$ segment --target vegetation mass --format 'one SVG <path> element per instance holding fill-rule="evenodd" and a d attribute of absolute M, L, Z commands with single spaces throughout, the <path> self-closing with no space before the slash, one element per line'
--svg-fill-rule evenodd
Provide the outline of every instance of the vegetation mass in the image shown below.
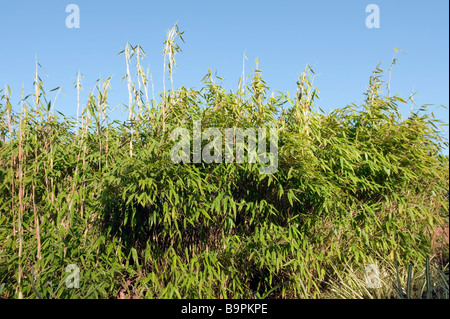
<path fill-rule="evenodd" d="M 47 92 L 36 71 L 33 92 L 15 103 L 8 86 L 0 93 L 0 297 L 7 298 L 448 298 L 448 243 L 435 233 L 448 225 L 448 156 L 442 156 L 442 148 L 448 145 L 439 128 L 439 122 L 425 107 L 414 106 L 406 119 L 399 110 L 412 101 L 386 92 L 390 84 L 383 81 L 384 71 L 377 66 L 371 75 L 362 105 L 351 105 L 326 113 L 314 105 L 320 93 L 313 83 L 314 71 L 308 66 L 299 77 L 295 97 L 279 92 L 272 95 L 257 68 L 246 78 L 241 76 L 237 92 L 227 91 L 218 83 L 222 79 L 207 72 L 200 90 L 173 87 L 172 74 L 176 66 L 175 55 L 181 50 L 177 43 L 183 34 L 176 25 L 168 34 L 164 49 L 164 66 L 172 86 L 156 97 L 151 96 L 151 79 L 140 63 L 146 54 L 141 47 L 128 44 L 125 49 L 126 73 L 123 79 L 129 89 L 127 121 L 112 120 L 108 100 L 111 79 L 98 80 L 96 88 L 83 105 L 78 101 L 77 117 L 68 117 L 52 109 L 52 91 Z M 278 170 L 272 174 L 259 174 L 260 163 L 246 163 L 172 163 L 169 152 L 176 141 L 170 140 L 170 133 L 177 127 L 192 129 L 193 120 L 201 120 L 202 128 L 276 128 L 278 132 Z M 364 270 L 368 264 L 376 264 L 380 270 L 381 288 L 367 288 Z M 76 264 L 80 270 L 80 288 L 68 289 L 66 266 Z M 75 86 L 78 94 L 82 88 L 79 76 Z"/>

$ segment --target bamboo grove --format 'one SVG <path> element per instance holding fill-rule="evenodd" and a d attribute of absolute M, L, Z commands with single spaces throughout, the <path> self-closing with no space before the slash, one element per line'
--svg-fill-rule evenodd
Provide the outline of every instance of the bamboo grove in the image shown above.
<path fill-rule="evenodd" d="M 409 102 L 397 95 L 385 94 L 384 70 L 377 67 L 370 76 L 364 103 L 340 108 L 327 113 L 315 106 L 320 91 L 313 86 L 314 71 L 308 66 L 299 76 L 295 97 L 280 93 L 271 95 L 259 69 L 240 79 L 238 92 L 226 91 L 209 71 L 203 79 L 202 89 L 173 88 L 172 74 L 175 65 L 175 54 L 181 51 L 175 39 L 183 35 L 176 27 L 169 32 L 164 51 L 165 78 L 170 79 L 172 87 L 155 97 L 151 90 L 152 80 L 141 64 L 146 52 L 141 47 L 128 44 L 121 53 L 125 57 L 126 71 L 123 81 L 128 89 L 128 120 L 112 120 L 108 96 L 110 79 L 98 80 L 96 88 L 85 102 L 77 102 L 77 117 L 68 117 L 52 109 L 52 98 L 58 90 L 47 92 L 37 71 L 32 94 L 13 97 L 7 86 L 0 92 L 0 298 L 323 298 L 350 267 L 357 275 L 368 264 L 388 265 L 394 253 L 401 268 L 411 263 L 420 268 L 428 260 L 448 260 L 448 244 L 435 236 L 436 229 L 448 223 L 448 158 L 440 154 L 447 142 L 438 129 L 439 122 L 423 107 L 415 107 L 406 119 L 399 112 Z M 277 127 L 278 131 L 278 171 L 263 176 L 255 163 L 174 164 L 170 159 L 170 132 L 177 127 L 190 128 L 196 118 L 204 127 L 231 128 Z M 80 267 L 80 288 L 68 289 L 65 284 L 66 268 L 70 263 Z M 83 87 L 80 75 L 74 88 L 79 92 Z"/>

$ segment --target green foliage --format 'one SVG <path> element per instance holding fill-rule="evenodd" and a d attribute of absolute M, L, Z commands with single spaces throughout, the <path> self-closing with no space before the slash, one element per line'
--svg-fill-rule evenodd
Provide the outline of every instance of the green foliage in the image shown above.
<path fill-rule="evenodd" d="M 181 88 L 162 93 L 159 102 L 149 100 L 146 87 L 150 82 L 137 61 L 138 88 L 127 71 L 132 93 L 129 108 L 134 112 L 125 123 L 110 120 L 107 99 L 109 80 L 98 81 L 97 95 L 90 95 L 81 118 L 73 119 L 52 111 L 41 81 L 35 83 L 36 93 L 21 99 L 21 110 L 12 110 L 10 90 L 1 90 L 0 111 L 0 134 L 2 138 L 0 156 L 0 296 L 6 298 L 243 298 L 320 298 L 348 269 L 383 260 L 394 250 L 400 265 L 424 264 L 428 257 L 448 248 L 448 244 L 433 242 L 433 235 L 448 214 L 448 158 L 441 155 L 442 145 L 448 145 L 437 129 L 438 121 L 422 107 L 411 112 L 408 118 L 402 119 L 398 109 L 407 102 L 398 96 L 383 96 L 382 70 L 377 67 L 370 79 L 365 101 L 361 106 L 351 105 L 325 114 L 313 105 L 319 91 L 312 86 L 313 70 L 309 67 L 301 75 L 295 100 L 284 94 L 267 96 L 268 88 L 259 70 L 255 70 L 248 86 L 236 93 L 224 91 L 209 70 L 201 90 Z M 193 119 L 201 120 L 202 128 L 278 128 L 279 141 L 278 170 L 274 174 L 260 175 L 258 163 L 174 164 L 170 158 L 170 132 L 178 126 L 192 130 Z M 67 289 L 65 283 L 69 263 L 80 266 L 80 288 Z M 172 58 L 179 50 L 171 30 L 170 44 L 175 50 L 169 58 L 169 72 L 172 80 Z M 132 54 L 127 53 L 127 67 L 131 57 L 146 55 L 139 46 L 131 46 Z"/>

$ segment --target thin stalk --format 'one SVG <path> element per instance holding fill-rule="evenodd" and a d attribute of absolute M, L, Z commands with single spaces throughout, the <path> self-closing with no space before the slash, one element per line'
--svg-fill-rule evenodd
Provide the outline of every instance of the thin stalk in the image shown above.
<path fill-rule="evenodd" d="M 430 272 L 430 265 L 429 258 L 427 255 L 426 262 L 426 280 L 427 290 L 426 297 L 427 299 L 431 299 L 432 295 L 431 287 Z"/>
<path fill-rule="evenodd" d="M 407 284 L 406 289 L 407 299 L 411 299 L 411 289 L 412 271 L 412 264 L 409 264 L 408 271 Z"/>
<path fill-rule="evenodd" d="M 11 115 L 12 107 L 7 93 L 5 93 L 6 105 L 7 113 L 8 127 L 10 138 L 10 142 L 9 144 L 11 148 L 10 154 L 11 154 L 10 176 L 11 180 L 11 208 L 12 216 L 15 216 L 15 208 L 14 204 L 15 190 L 15 185 L 14 181 L 15 181 L 14 175 L 15 159 L 13 148 L 13 138 L 12 119 Z M 13 222 L 13 233 L 15 237 L 16 231 L 15 227 L 15 222 Z M 4 92 L 7 92 L 6 88 Z"/>
<path fill-rule="evenodd" d="M 81 81 L 80 76 L 80 71 L 78 71 L 76 86 L 77 92 L 77 108 L 76 125 L 76 134 L 78 134 L 78 130 L 79 116 L 80 98 Z"/>
<path fill-rule="evenodd" d="M 163 79 L 163 93 L 162 110 L 162 123 L 163 127 L 162 131 L 165 132 L 165 109 L 166 97 L 165 99 L 166 94 L 165 77 L 165 72 L 166 66 L 165 68 L 166 62 L 166 53 L 164 56 Z"/>
<path fill-rule="evenodd" d="M 39 216 L 38 218 L 36 199 L 36 182 L 33 177 L 32 186 L 32 202 L 34 219 L 35 229 L 35 233 L 37 245 L 37 260 L 41 260 L 41 246 L 40 229 Z M 36 97 L 34 101 L 35 103 L 35 110 L 39 109 L 38 108 L 40 99 L 39 94 L 39 90 L 37 64 L 37 57 L 36 60 L 36 68 L 35 81 Z M 35 168 L 34 173 L 37 177 L 39 169 L 38 160 L 37 148 L 38 150 L 37 131 L 34 135 L 34 141 L 35 149 L 34 147 Z"/>
<path fill-rule="evenodd" d="M 140 97 L 141 91 L 142 68 L 140 64 L 140 58 L 141 56 L 139 44 L 136 49 L 136 61 L 137 75 L 138 89 L 136 93 L 135 91 L 135 98 L 137 102 L 138 106 L 138 115 L 139 125 L 141 122 L 142 113 L 143 111 L 142 106 L 142 102 Z M 146 82 L 142 83 L 145 84 L 145 83 Z"/>
<path fill-rule="evenodd" d="M 129 44 L 127 43 L 125 51 L 126 64 L 127 70 L 127 81 L 129 97 L 129 109 L 128 120 L 130 123 L 130 131 L 131 135 L 129 145 L 129 154 L 131 158 L 133 154 L 133 136 L 132 117 L 133 113 L 132 102 L 132 92 L 131 77 L 129 67 L 130 55 L 129 48 Z"/>
<path fill-rule="evenodd" d="M 150 75 L 150 79 L 152 87 L 152 96 L 153 104 L 156 108 L 156 102 L 155 95 L 154 84 L 153 80 L 152 75 Z"/>
<path fill-rule="evenodd" d="M 49 140 L 50 142 L 50 172 L 53 172 L 53 144 L 51 138 L 52 137 L 51 135 Z M 54 182 L 53 175 L 50 179 L 51 198 L 52 205 L 53 204 L 55 199 L 54 188 Z M 52 132 L 52 130 L 49 131 Z"/>
<path fill-rule="evenodd" d="M 148 77 L 149 79 L 149 68 L 148 66 L 146 75 L 142 75 L 145 76 L 144 90 L 145 94 L 146 101 L 145 105 L 146 104 L 147 111 L 150 117 L 150 106 L 148 92 L 148 88 L 149 82 Z"/>
<path fill-rule="evenodd" d="M 19 122 L 18 150 L 18 176 L 19 190 L 18 197 L 19 205 L 18 228 L 19 235 L 18 266 L 18 285 L 19 293 L 18 298 L 21 299 L 23 298 L 22 291 L 22 264 L 23 242 L 23 227 L 22 223 L 24 212 L 25 207 L 24 202 L 24 191 L 23 174 L 24 176 L 23 167 L 23 158 L 24 154 L 23 143 L 23 119 L 24 115 L 23 102 L 23 98 L 21 101 L 21 110 Z"/>
<path fill-rule="evenodd" d="M 85 124 L 82 137 L 83 152 L 83 156 L 82 163 L 83 170 L 82 177 L 83 175 L 82 182 L 81 207 L 80 210 L 81 219 L 83 217 L 85 205 L 85 199 L 86 179 L 86 163 L 87 147 L 86 143 L 85 138 L 87 138 L 88 132 L 88 127 L 90 120 L 90 112 L 88 112 L 88 114 L 85 119 Z"/>
<path fill-rule="evenodd" d="M 35 233 L 37 244 L 37 259 L 40 260 L 41 258 L 41 248 L 40 229 L 39 220 L 37 212 L 36 197 L 36 184 L 35 179 L 33 179 L 32 186 L 32 201 L 34 217 L 35 229 Z M 34 172 L 36 177 L 38 175 L 39 167 L 37 159 L 38 158 L 37 149 L 38 149 L 37 134 L 35 134 L 34 138 L 35 146 L 34 150 L 35 164 L 35 170 Z"/>
<path fill-rule="evenodd" d="M 164 52 L 164 57 L 163 80 L 163 95 L 162 114 L 163 128 L 163 132 L 165 132 L 165 126 L 166 104 L 166 91 L 165 82 L 166 74 L 165 76 L 166 65 L 166 61 L 168 62 L 167 67 L 170 77 L 172 89 L 173 92 L 173 71 L 176 66 L 175 56 L 178 52 L 182 52 L 179 46 L 175 41 L 177 34 L 184 43 L 182 36 L 184 32 L 180 32 L 177 23 L 166 34 L 167 38 L 165 42 Z M 169 97 L 170 100 L 170 94 Z"/>
<path fill-rule="evenodd" d="M 245 92 L 245 60 L 248 58 L 245 56 L 246 50 L 245 50 L 243 55 L 242 68 L 242 79 L 239 84 L 240 84 L 240 86 L 239 90 L 243 95 Z"/>
<path fill-rule="evenodd" d="M 39 102 L 39 92 L 38 69 L 37 54 L 35 57 L 35 105 L 36 109 Z"/>

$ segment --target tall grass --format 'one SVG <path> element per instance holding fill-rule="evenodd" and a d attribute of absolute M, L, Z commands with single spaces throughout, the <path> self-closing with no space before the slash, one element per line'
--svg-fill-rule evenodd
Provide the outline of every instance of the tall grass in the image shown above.
<path fill-rule="evenodd" d="M 181 88 L 164 91 L 157 99 L 149 97 L 151 75 L 140 66 L 145 53 L 141 47 L 127 44 L 125 48 L 128 121 L 111 120 L 108 99 L 110 79 L 100 80 L 84 105 L 76 102 L 82 116 L 71 118 L 53 111 L 50 97 L 58 92 L 47 92 L 36 72 L 34 94 L 19 98 L 20 109 L 14 110 L 9 87 L 1 90 L 0 109 L 0 266 L 1 298 L 293 298 L 358 297 L 395 298 L 391 288 L 368 293 L 366 288 L 357 283 L 358 271 L 371 263 L 378 264 L 384 273 L 392 274 L 392 263 L 385 262 L 393 251 L 397 255 L 400 272 L 405 279 L 409 263 L 425 265 L 427 258 L 448 253 L 448 243 L 433 243 L 434 230 L 448 223 L 448 158 L 441 155 L 442 145 L 448 145 L 438 128 L 439 122 L 423 107 L 414 108 L 406 119 L 398 111 L 407 101 L 399 96 L 384 95 L 383 70 L 377 67 L 370 77 L 364 104 L 346 106 L 326 114 L 315 106 L 319 90 L 313 86 L 314 72 L 309 66 L 299 77 L 297 94 L 294 99 L 283 93 L 268 96 L 269 88 L 256 68 L 246 81 L 242 76 L 238 92 L 227 92 L 209 71 L 203 79 L 204 86 L 199 90 Z M 233 128 L 277 127 L 279 137 L 278 171 L 273 174 L 260 176 L 258 164 L 249 163 L 175 164 L 170 161 L 170 132 L 177 127 L 191 128 L 194 119 L 202 120 L 202 127 Z M 171 82 L 175 54 L 181 50 L 174 38 L 182 34 L 176 25 L 169 33 L 164 52 Z M 68 289 L 64 283 L 68 264 L 77 264 L 81 271 L 80 288 Z M 448 293 L 430 294 L 434 284 L 419 291 L 435 297 L 448 297 Z M 78 93 L 82 88 L 80 75 L 75 86 Z M 440 268 L 433 262 L 433 279 Z"/>

